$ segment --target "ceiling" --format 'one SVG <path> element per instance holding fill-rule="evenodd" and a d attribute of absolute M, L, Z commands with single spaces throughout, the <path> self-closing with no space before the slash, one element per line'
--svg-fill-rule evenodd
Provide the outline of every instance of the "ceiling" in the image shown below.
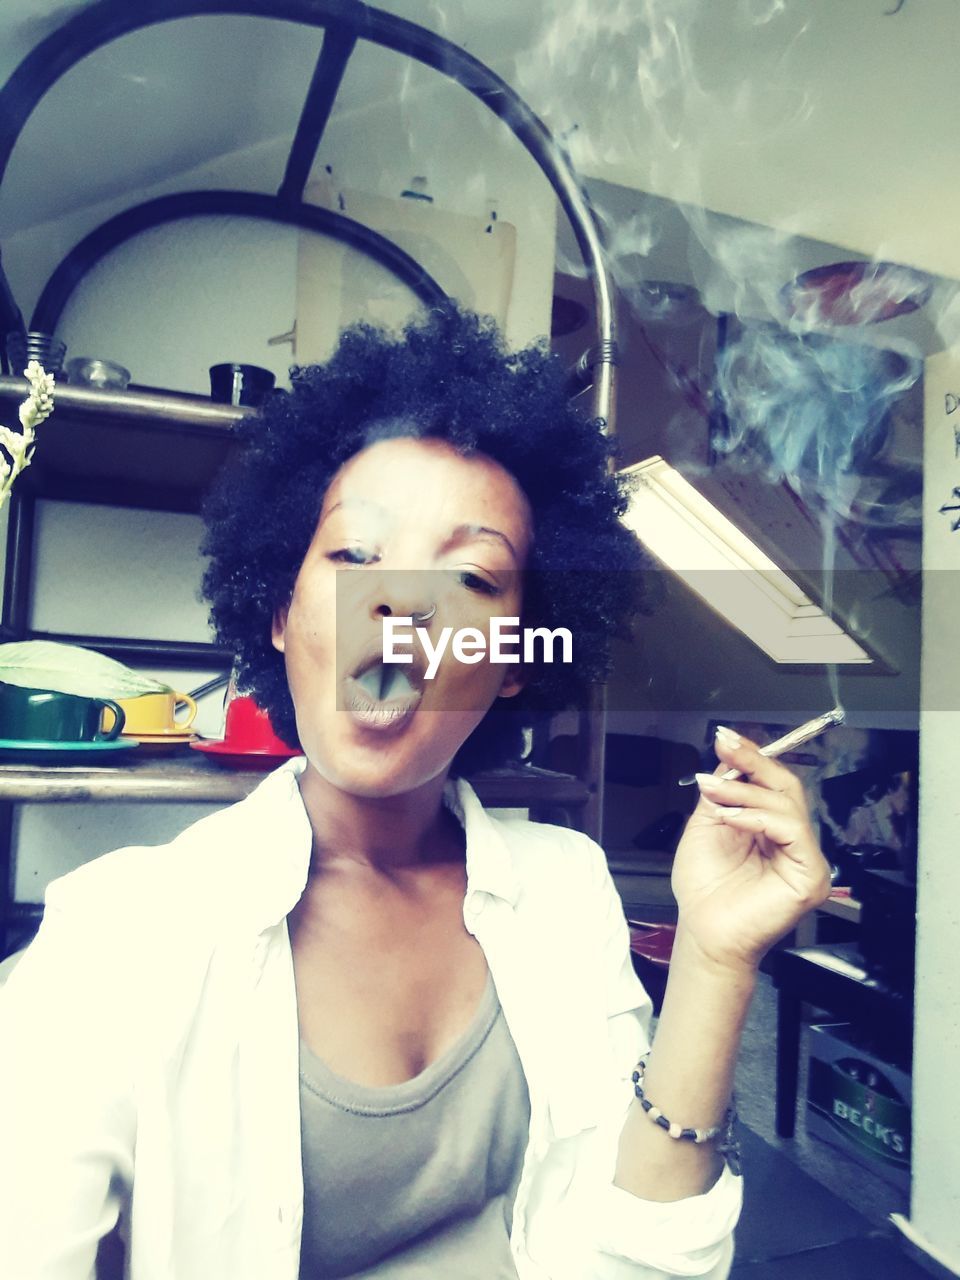
<path fill-rule="evenodd" d="M 621 284 L 643 277 L 695 283 L 713 313 L 775 314 L 778 288 L 805 269 L 848 256 L 905 262 L 938 277 L 960 278 L 960 236 L 955 235 L 955 121 L 960 119 L 960 84 L 952 60 L 960 41 L 960 0 L 906 0 L 895 14 L 891 0 L 621 0 L 490 0 L 482 6 L 463 0 L 389 0 L 380 7 L 435 30 L 500 72 L 565 140 L 607 227 Z M 174 20 L 123 37 L 74 66 L 47 94 L 22 132 L 0 192 L 0 232 L 6 240 L 20 231 L 163 184 L 230 155 L 276 144 L 278 158 L 293 134 L 322 39 L 322 31 L 253 17 L 219 16 Z M 352 58 L 335 106 L 334 126 L 379 104 L 400 104 L 420 136 L 425 165 L 446 98 L 463 92 L 432 72 L 367 43 Z M 89 5 L 43 0 L 8 0 L 0 12 L 0 79 L 49 32 Z M 960 334 L 960 305 L 954 288 L 944 288 L 903 334 L 925 353 L 950 343 Z M 280 175 L 251 163 L 250 189 L 271 189 Z M 900 337 L 897 326 L 886 325 L 863 338 L 883 342 Z M 561 241 L 561 257 L 576 258 L 573 244 Z"/>
<path fill-rule="evenodd" d="M 502 73 L 568 144 L 580 172 L 603 182 L 592 193 L 613 224 L 629 270 L 638 270 L 636 247 L 654 256 L 646 274 L 702 281 L 725 254 L 705 209 L 761 229 L 737 245 L 742 277 L 772 264 L 779 273 L 825 260 L 817 249 L 906 262 L 938 276 L 960 277 L 960 238 L 954 233 L 955 123 L 960 117 L 960 81 L 952 61 L 960 40 L 960 0 L 907 0 L 896 14 L 891 0 L 612 0 L 490 0 L 482 6 L 463 0 L 389 0 L 380 7 L 437 31 Z M 281 21 L 223 16 L 176 20 L 125 36 L 70 70 L 43 100 L 22 134 L 0 193 L 0 228 L 5 236 L 126 192 L 136 192 L 233 152 L 292 136 L 323 34 Z M 412 102 L 444 92 L 441 79 L 381 50 L 363 44 L 349 66 L 335 109 L 338 116 L 390 102 Z M 44 0 L 7 0 L 0 12 L 0 79 L 41 39 L 86 5 Z M 635 191 L 662 197 L 631 218 L 622 216 Z"/>

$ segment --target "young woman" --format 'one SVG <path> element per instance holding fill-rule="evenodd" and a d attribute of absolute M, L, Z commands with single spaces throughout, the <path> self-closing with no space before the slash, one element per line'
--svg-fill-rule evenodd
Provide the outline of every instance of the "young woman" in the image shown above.
<path fill-rule="evenodd" d="M 619 520 L 626 500 L 606 471 L 606 440 L 566 404 L 562 372 L 541 349 L 507 355 L 493 327 L 453 310 L 434 313 L 396 339 L 363 327 L 347 333 L 329 365 L 301 370 L 245 429 L 242 460 L 224 476 L 209 506 L 207 592 L 219 638 L 236 651 L 241 679 L 303 756 L 269 776 L 247 800 L 196 824 L 166 848 L 118 850 L 51 885 L 43 927 L 0 996 L 0 1274 L 15 1280 L 86 1280 L 100 1241 L 123 1210 L 132 1280 L 447 1280 L 616 1280 L 728 1274 L 741 1182 L 722 1152 L 735 1058 L 760 956 L 827 892 L 827 873 L 793 775 L 730 731 L 718 735 L 717 756 L 745 780 L 707 781 L 677 852 L 673 876 L 680 922 L 655 1046 L 647 1063 L 650 1004 L 631 967 L 625 921 L 601 851 L 579 832 L 488 815 L 462 774 L 514 758 L 528 717 L 566 705 L 604 672 L 609 639 L 634 607 L 641 552 Z M 426 660 L 445 628 L 487 638 L 495 617 L 573 633 L 573 661 L 498 663 L 476 646 L 459 659 L 449 646 L 430 680 Z M 406 665 L 382 662 L 385 619 L 408 619 L 422 631 Z"/>

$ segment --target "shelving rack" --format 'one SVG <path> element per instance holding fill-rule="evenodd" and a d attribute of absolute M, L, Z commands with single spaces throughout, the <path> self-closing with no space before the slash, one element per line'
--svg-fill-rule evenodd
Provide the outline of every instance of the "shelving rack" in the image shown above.
<path fill-rule="evenodd" d="M 417 61 L 458 83 L 501 119 L 541 168 L 571 224 L 593 291 L 596 337 L 578 362 L 579 387 L 589 387 L 591 413 L 613 431 L 617 353 L 613 288 L 605 267 L 599 231 L 579 180 L 543 122 L 502 79 L 457 45 L 424 28 L 356 0 L 141 0 L 95 0 L 44 39 L 24 58 L 0 90 L 0 183 L 23 127 L 48 90 L 72 67 L 98 48 L 137 30 L 180 18 L 240 14 L 324 29 L 323 41 L 277 193 L 190 190 L 137 205 L 104 222 L 69 251 L 46 282 L 28 327 L 53 332 L 74 289 L 92 267 L 120 244 L 148 229 L 186 218 L 231 215 L 286 223 L 332 236 L 375 259 L 429 305 L 445 297 L 442 287 L 396 245 L 352 220 L 304 202 L 303 192 L 352 54 L 364 40 Z M 11 498 L 0 635 L 4 639 L 43 638 L 87 645 L 129 664 L 228 669 L 232 656 L 211 644 L 41 633 L 30 628 L 34 511 L 38 497 L 182 512 L 198 511 L 200 495 L 230 450 L 231 430 L 246 412 L 198 398 L 147 389 L 110 392 L 58 387 L 56 414 L 43 425 L 43 447 Z M 11 817 L 15 803 L 124 799 L 229 802 L 253 785 L 251 775 L 223 775 L 206 761 L 184 761 L 82 770 L 0 764 L 0 956 L 14 945 L 38 910 L 12 901 Z M 534 816 L 572 818 L 588 833 L 599 836 L 603 777 L 603 698 L 600 690 L 581 714 L 581 760 L 575 777 L 526 768 L 475 779 L 482 799 L 490 805 L 529 808 Z M 0 333 L 23 327 L 23 320 L 0 264 Z M 0 410 L 23 399 L 24 380 L 0 377 Z"/>
<path fill-rule="evenodd" d="M 113 801 L 168 803 L 234 803 L 249 794 L 265 775 L 254 771 L 230 771 L 189 752 L 175 758 L 162 760 L 147 758 L 114 766 L 85 768 L 20 764 L 0 764 L 0 806 L 7 811 L 16 803 L 108 802 Z M 575 777 L 523 765 L 473 776 L 470 780 L 484 806 L 499 808 L 531 808 L 542 817 L 569 821 L 590 800 L 589 784 Z M 41 904 L 19 903 L 10 898 L 4 907 L 3 924 L 12 935 L 35 928 L 43 914 Z"/>

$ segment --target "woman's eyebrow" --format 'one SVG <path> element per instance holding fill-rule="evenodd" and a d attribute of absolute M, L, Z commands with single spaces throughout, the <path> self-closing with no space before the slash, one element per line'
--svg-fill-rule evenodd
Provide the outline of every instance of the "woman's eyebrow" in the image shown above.
<path fill-rule="evenodd" d="M 318 524 L 318 528 L 334 513 L 340 509 L 359 508 L 371 511 L 378 515 L 385 515 L 385 510 L 380 505 L 361 498 L 348 498 L 340 500 L 323 513 Z"/>
<path fill-rule="evenodd" d="M 471 524 L 460 524 L 453 530 L 448 540 L 447 545 L 483 537 L 492 538 L 504 543 L 518 563 L 520 558 L 516 549 L 506 534 L 499 530 L 486 526 Z"/>

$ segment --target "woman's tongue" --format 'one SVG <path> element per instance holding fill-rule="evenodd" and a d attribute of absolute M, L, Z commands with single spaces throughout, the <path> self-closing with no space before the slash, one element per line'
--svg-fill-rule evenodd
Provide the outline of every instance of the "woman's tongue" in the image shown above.
<path fill-rule="evenodd" d="M 357 682 L 372 700 L 380 702 L 392 701 L 404 699 L 416 694 L 416 690 L 404 671 L 402 665 L 393 663 L 380 663 L 368 669 L 361 675 L 357 677 Z"/>

